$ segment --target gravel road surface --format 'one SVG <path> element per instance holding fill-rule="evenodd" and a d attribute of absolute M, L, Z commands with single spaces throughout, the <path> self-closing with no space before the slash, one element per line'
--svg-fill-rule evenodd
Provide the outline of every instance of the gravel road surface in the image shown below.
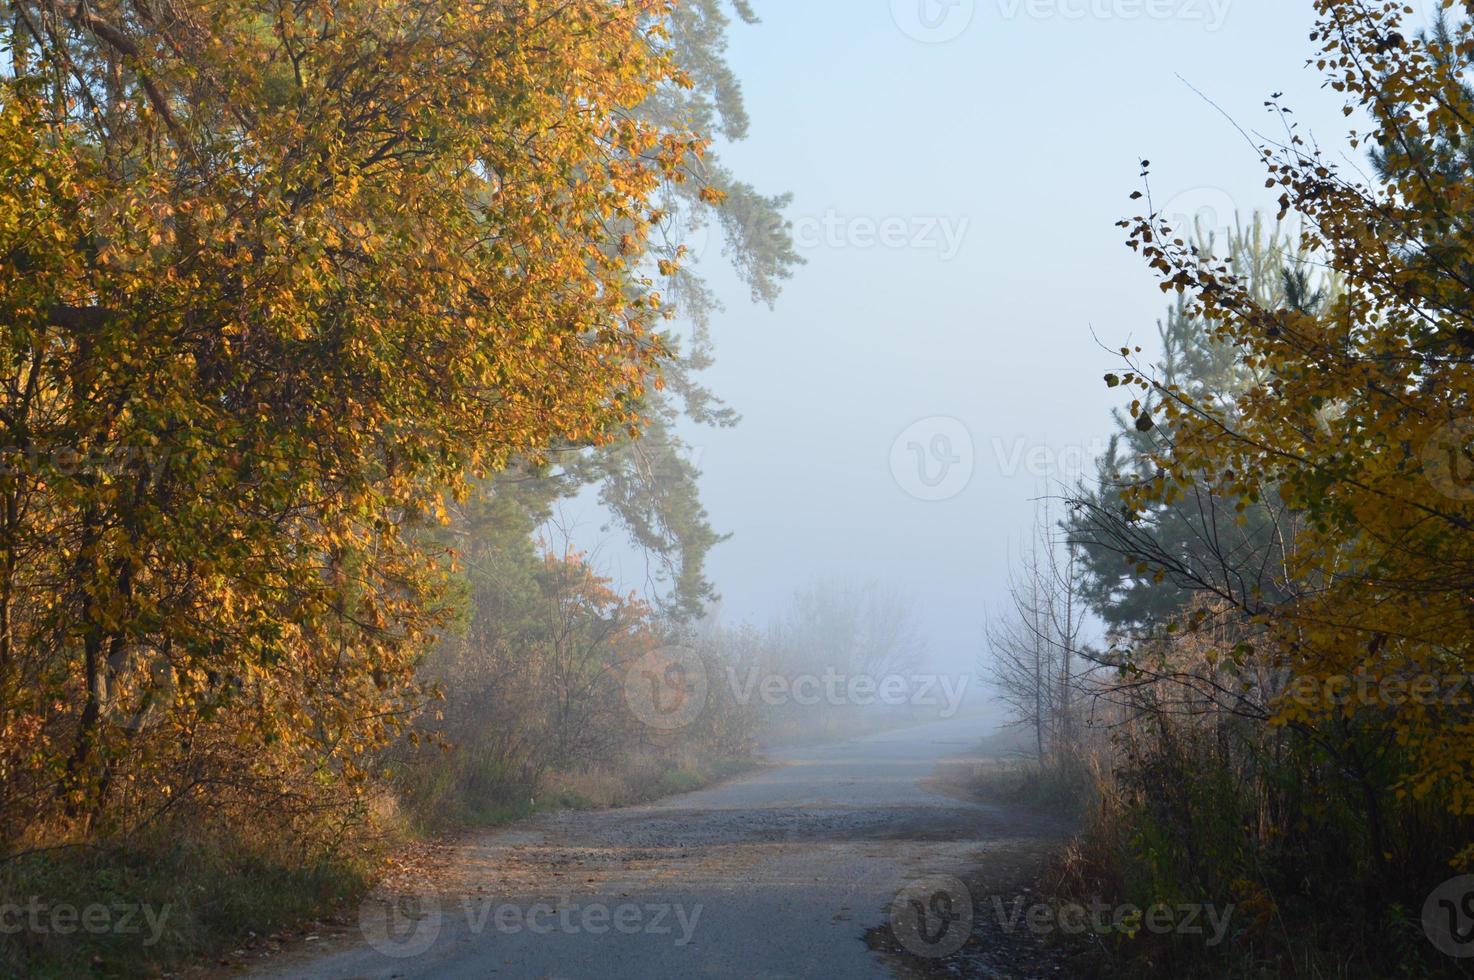
<path fill-rule="evenodd" d="M 943 794 L 936 787 L 934 773 L 966 764 L 989 729 L 977 719 L 956 720 L 777 754 L 771 767 L 725 784 L 637 808 L 543 815 L 459 844 L 441 872 L 418 884 L 390 886 L 369 899 L 348 934 L 274 958 L 252 975 L 283 980 L 553 978 L 620 980 L 712 978 L 886 978 L 894 976 L 885 958 L 868 947 L 865 934 L 911 904 L 901 890 L 934 896 L 933 880 L 987 862 L 989 853 L 1039 839 L 1041 829 L 1027 814 Z"/>

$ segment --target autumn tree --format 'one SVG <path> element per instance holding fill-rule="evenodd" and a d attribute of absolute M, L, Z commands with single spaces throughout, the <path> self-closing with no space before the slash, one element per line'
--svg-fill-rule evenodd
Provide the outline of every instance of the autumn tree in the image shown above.
<path fill-rule="evenodd" d="M 1468 275 L 1474 240 L 1463 151 L 1474 132 L 1464 71 L 1474 50 L 1474 29 L 1466 15 L 1420 38 L 1406 24 L 1403 4 L 1317 0 L 1316 65 L 1359 123 L 1348 134 L 1352 148 L 1374 149 L 1379 167 L 1374 180 L 1349 176 L 1304 135 L 1276 101 L 1269 106 L 1285 120 L 1285 139 L 1261 147 L 1269 185 L 1278 191 L 1283 212 L 1302 219 L 1301 250 L 1334 271 L 1342 286 L 1323 308 L 1264 304 L 1226 262 L 1204 254 L 1152 209 L 1125 224 L 1132 244 L 1222 343 L 1259 379 L 1235 401 L 1233 413 L 1141 368 L 1128 348 L 1125 382 L 1138 390 L 1132 417 L 1145 426 L 1147 399 L 1155 399 L 1174 439 L 1146 456 L 1155 472 L 1125 497 L 1134 514 L 1178 501 L 1202 488 L 1247 510 L 1273 488 L 1301 523 L 1279 575 L 1286 597 L 1265 607 L 1247 609 L 1268 631 L 1263 644 L 1233 650 L 1234 658 L 1272 658 L 1312 685 L 1338 678 L 1365 678 L 1371 694 L 1348 706 L 1322 697 L 1287 696 L 1275 706 L 1278 724 L 1335 727 L 1342 717 L 1387 733 L 1361 762 L 1390 772 L 1396 796 L 1420 800 L 1466 815 L 1474 811 L 1474 712 L 1452 680 L 1469 676 L 1474 659 L 1474 622 L 1468 584 L 1474 577 L 1474 493 L 1470 492 L 1474 339 Z M 1372 798 L 1367 815 L 1375 837 L 1378 811 Z"/>
<path fill-rule="evenodd" d="M 327 5 L 104 0 L 79 6 L 17 0 L 8 5 L 11 74 L 0 82 L 0 423 L 11 461 L 0 481 L 0 729 L 5 735 L 4 835 L 12 838 L 59 796 L 73 814 L 100 817 L 123 769 L 131 789 L 178 797 L 207 785 L 176 778 L 213 751 L 244 777 L 290 769 L 338 773 L 412 707 L 414 662 L 451 612 L 441 597 L 452 557 L 413 531 L 444 519 L 446 499 L 516 459 L 538 462 L 553 444 L 602 442 L 639 428 L 642 403 L 669 348 L 660 335 L 666 303 L 650 260 L 652 232 L 670 219 L 663 190 L 683 183 L 708 138 L 685 123 L 661 125 L 639 111 L 656 93 L 689 91 L 693 81 L 670 52 L 671 5 L 660 0 L 569 0 L 551 10 L 529 1 L 470 6 L 438 0 L 355 0 Z M 169 691 L 162 718 L 138 726 L 118 695 L 128 676 Z M 721 188 L 704 186 L 696 200 L 718 203 Z"/>

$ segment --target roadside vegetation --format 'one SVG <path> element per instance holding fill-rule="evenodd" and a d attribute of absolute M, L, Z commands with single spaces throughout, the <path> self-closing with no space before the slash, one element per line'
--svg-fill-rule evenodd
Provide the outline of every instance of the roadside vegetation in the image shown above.
<path fill-rule="evenodd" d="M 732 26 L 757 21 L 747 0 L 334 0 L 330 3 L 6 0 L 0 35 L 0 908 L 53 924 L 0 933 L 0 976 L 144 975 L 225 957 L 241 942 L 356 901 L 405 843 L 555 808 L 623 805 L 690 790 L 760 764 L 763 744 L 833 738 L 951 715 L 965 691 L 922 673 L 928 655 L 905 595 L 877 585 L 815 583 L 766 629 L 723 623 L 706 559 L 723 538 L 702 505 L 689 433 L 738 421 L 704 382 L 715 301 L 691 247 L 705 238 L 755 304 L 772 304 L 797 264 L 784 196 L 763 193 L 726 167 L 721 150 L 746 136 L 749 119 L 724 51 Z M 1081 830 L 1041 880 L 1049 901 L 1208 907 L 1230 913 L 1228 941 L 1133 927 L 1090 932 L 1046 958 L 1087 976 L 1474 976 L 1474 967 L 1429 943 L 1439 885 L 1474 870 L 1474 229 L 1474 4 L 1423 26 L 1400 4 L 1316 0 L 1315 67 L 1344 99 L 1355 166 L 1307 139 L 1277 95 L 1265 103 L 1279 138 L 1251 137 L 1281 209 L 1223 230 L 1169 227 L 1153 198 L 1149 162 L 1121 230 L 1171 299 L 1153 355 L 1124 339 L 1103 378 L 1124 399 L 1098 477 L 1042 502 L 1003 609 L 989 621 L 984 672 L 1014 714 L 1021 768 L 980 774 L 989 792 L 1066 814 Z M 562 504 L 597 500 L 610 539 L 646 558 L 645 587 L 625 592 L 561 527 Z M 897 686 L 827 697 L 827 678 Z"/>
<path fill-rule="evenodd" d="M 1473 968 L 1430 943 L 1425 901 L 1474 862 L 1474 692 L 1469 683 L 1474 635 L 1469 592 L 1474 496 L 1469 493 L 1474 295 L 1466 274 L 1474 254 L 1467 220 L 1474 96 L 1467 84 L 1474 30 L 1462 14 L 1418 30 L 1399 6 L 1318 0 L 1317 66 L 1346 101 L 1353 150 L 1370 154 L 1372 177 L 1360 178 L 1302 137 L 1288 106 L 1266 102 L 1284 137 L 1261 145 L 1268 183 L 1282 194 L 1279 215 L 1248 219 L 1225 240 L 1202 229 L 1170 228 L 1153 208 L 1148 163 L 1125 234 L 1175 299 L 1159 329 L 1160 359 L 1145 364 L 1140 347 L 1123 345 L 1105 383 L 1129 394 L 1097 483 L 1067 489 L 1041 524 L 1005 615 L 992 633 L 986 668 L 1008 696 L 1032 758 L 1016 791 L 1073 809 L 1084 827 L 1041 885 L 1055 902 L 1194 903 L 1233 911 L 1231 940 L 1210 947 L 1197 936 L 1115 929 L 1081 938 L 1080 972 L 1122 976 L 1468 976 Z M 1083 607 L 1104 640 L 1075 631 Z"/>
<path fill-rule="evenodd" d="M 0 96 L 0 705 L 0 907 L 43 918 L 0 936 L 0 976 L 142 975 L 231 957 L 239 945 L 354 906 L 406 846 L 548 809 L 626 805 L 704 786 L 759 764 L 764 737 L 827 738 L 861 729 L 844 704 L 801 709 L 754 686 L 773 676 L 904 670 L 921 652 L 904 598 L 877 587 L 816 586 L 796 596 L 791 614 L 767 629 L 722 624 L 705 558 L 724 537 L 707 519 L 688 433 L 737 423 L 737 414 L 702 384 L 716 299 L 698 272 L 692 242 L 729 266 L 757 304 L 771 304 L 797 263 L 781 195 L 764 195 L 724 166 L 717 145 L 743 139 L 749 120 L 724 52 L 732 24 L 757 21 L 745 0 L 572 0 L 566 4 L 353 0 L 322 5 L 96 2 L 73 6 L 22 0 L 6 5 Z M 597 500 L 611 545 L 643 556 L 648 573 L 639 593 L 622 591 L 569 542 L 563 505 Z M 907 706 L 881 724 L 917 721 Z"/>
<path fill-rule="evenodd" d="M 731 425 L 737 417 L 697 381 L 711 354 L 706 325 L 714 303 L 685 244 L 711 234 L 759 303 L 771 303 L 796 261 L 778 197 L 765 196 L 724 168 L 713 143 L 744 137 L 748 118 L 723 54 L 731 19 L 755 20 L 746 3 L 574 0 L 550 17 L 539 3 L 348 0 L 331 4 L 98 2 L 66 5 L 22 0 L 5 6 L 0 94 L 0 806 L 0 902 L 160 915 L 158 931 L 25 929 L 0 936 L 0 975 L 133 975 L 201 959 L 362 893 L 387 854 L 410 836 L 493 822 L 545 805 L 609 805 L 691 788 L 752 763 L 753 718 L 715 696 L 695 726 L 660 733 L 631 716 L 621 684 L 634 662 L 676 643 L 715 663 L 728 654 L 723 637 L 693 635 L 692 620 L 713 597 L 703 559 L 721 536 L 708 523 L 680 425 Z M 650 584 L 642 595 L 620 594 L 558 535 L 557 503 L 596 494 L 623 539 L 649 556 Z"/>

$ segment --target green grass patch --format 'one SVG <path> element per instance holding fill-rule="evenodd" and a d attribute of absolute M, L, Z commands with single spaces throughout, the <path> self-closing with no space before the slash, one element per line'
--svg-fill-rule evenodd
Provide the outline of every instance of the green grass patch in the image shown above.
<path fill-rule="evenodd" d="M 58 849 L 12 859 L 0 865 L 0 926 L 0 975 L 45 980 L 81 977 L 145 977 L 220 955 L 252 935 L 262 936 L 319 915 L 363 893 L 371 881 L 372 862 L 363 854 L 357 860 L 338 857 L 303 862 L 239 835 L 216 837 L 173 833 L 150 840 L 94 847 Z"/>

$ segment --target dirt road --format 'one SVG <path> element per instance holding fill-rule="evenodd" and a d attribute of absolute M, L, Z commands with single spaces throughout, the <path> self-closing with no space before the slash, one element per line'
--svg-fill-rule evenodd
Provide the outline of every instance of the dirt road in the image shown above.
<path fill-rule="evenodd" d="M 924 787 L 942 765 L 966 764 L 986 730 L 978 720 L 958 720 L 782 754 L 771 768 L 720 786 L 632 809 L 545 815 L 464 843 L 432 883 L 386 890 L 364 904 L 358 928 L 315 956 L 298 952 L 273 961 L 255 976 L 315 980 L 358 978 L 601 978 L 605 980 L 658 980 L 662 978 L 885 978 L 893 975 L 888 962 L 865 943 L 867 929 L 912 914 L 907 947 L 943 949 L 956 933 L 967 896 L 946 897 L 947 877 L 1049 834 L 1025 813 L 973 802 Z"/>

